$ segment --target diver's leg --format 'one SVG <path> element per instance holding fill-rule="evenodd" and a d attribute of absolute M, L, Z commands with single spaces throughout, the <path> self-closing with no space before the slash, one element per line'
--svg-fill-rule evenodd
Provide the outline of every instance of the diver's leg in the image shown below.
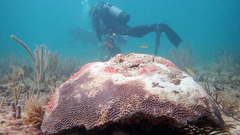
<path fill-rule="evenodd" d="M 154 24 L 150 25 L 146 25 L 136 26 L 134 27 L 130 30 L 128 35 L 134 37 L 140 37 L 140 38 L 144 36 L 149 33 L 154 32 L 152 31 L 156 31 L 156 28 L 157 24 Z"/>
<path fill-rule="evenodd" d="M 142 37 L 147 34 L 152 32 L 155 31 L 158 25 L 157 24 L 149 25 L 145 25 L 137 26 L 132 28 L 127 25 L 124 25 L 122 24 L 118 21 L 114 21 L 110 24 L 110 28 L 114 33 L 126 35 L 134 37 Z"/>

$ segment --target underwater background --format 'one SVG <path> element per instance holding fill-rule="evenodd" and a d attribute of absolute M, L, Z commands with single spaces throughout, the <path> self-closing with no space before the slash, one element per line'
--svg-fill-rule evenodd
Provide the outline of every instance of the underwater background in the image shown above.
<path fill-rule="evenodd" d="M 240 20 L 239 11 L 240 1 L 236 0 L 231 0 L 227 1 L 223 0 L 213 0 L 209 1 L 205 0 L 194 1 L 184 0 L 180 1 L 170 0 L 166 1 L 152 0 L 149 2 L 138 0 L 111 0 L 107 2 L 113 3 L 113 4 L 129 14 L 131 17 L 128 25 L 132 27 L 139 25 L 158 23 L 166 23 L 179 34 L 183 41 L 180 45 L 181 46 L 190 41 L 191 42 L 195 53 L 200 56 L 200 60 L 201 64 L 204 64 L 213 62 L 221 49 L 227 50 L 228 49 L 233 48 L 235 54 L 239 53 L 240 33 Z M 0 9 L 0 55 L 1 57 L 11 52 L 26 54 L 26 51 L 20 45 L 10 38 L 10 35 L 14 35 L 26 43 L 32 51 L 36 47 L 34 46 L 44 44 L 52 51 L 58 50 L 61 54 L 66 55 L 70 53 L 77 58 L 82 58 L 89 62 L 98 59 L 98 50 L 99 46 L 95 44 L 90 44 L 78 43 L 78 45 L 70 44 L 68 42 L 71 38 L 68 33 L 67 30 L 79 27 L 92 31 L 91 19 L 89 15 L 89 9 L 100 1 L 94 0 L 87 0 L 89 1 L 77 0 L 66 1 L 64 0 L 44 0 L 40 1 L 34 0 L 26 0 L 22 1 L 18 0 L 8 0 L 10 1 L 1 0 Z M 142 38 L 129 37 L 128 42 L 126 47 L 121 49 L 126 53 L 139 51 L 139 46 L 148 44 L 149 48 L 144 50 L 144 53 L 153 54 L 155 46 L 155 33 L 151 33 Z M 171 49 L 173 46 L 168 40 L 165 34 L 162 35 L 158 56 L 165 56 L 170 53 Z"/>
<path fill-rule="evenodd" d="M 55 90 L 59 85 L 63 83 L 87 63 L 100 61 L 99 56 L 100 46 L 95 43 L 97 39 L 92 27 L 91 17 L 89 14 L 90 9 L 100 1 L 94 0 L 0 0 L 0 98 L 2 100 L 0 108 L 7 109 L 16 98 L 13 92 L 15 88 L 12 84 L 16 83 L 16 88 L 25 87 L 33 92 L 28 96 L 39 93 L 34 89 L 41 89 L 42 97 L 48 97 L 48 100 L 41 99 L 43 106 L 47 104 Z M 228 109 L 222 110 L 232 115 L 236 121 L 231 121 L 229 125 L 239 125 L 230 133 L 236 133 L 240 134 L 240 43 L 240 0 L 178 0 L 110 0 L 104 2 L 109 2 L 126 12 L 131 16 L 130 20 L 127 24 L 131 27 L 159 23 L 165 23 L 171 27 L 182 39 L 177 51 L 164 33 L 162 33 L 160 45 L 157 56 L 163 57 L 170 60 L 180 69 L 192 76 L 195 81 L 204 87 L 206 83 L 210 83 L 211 91 L 220 92 L 218 96 L 223 99 L 227 100 L 230 104 L 226 104 L 219 102 L 217 104 Z M 153 32 L 141 38 L 128 37 L 127 46 L 121 48 L 123 54 L 136 53 L 141 53 L 154 55 L 156 34 Z M 43 60 L 49 65 L 43 72 L 43 78 L 40 79 L 38 88 L 37 88 L 35 68 L 30 56 L 26 50 L 18 43 L 10 37 L 12 34 L 25 43 L 33 53 L 41 45 L 45 45 L 44 50 L 44 54 L 49 56 L 48 60 Z M 83 38 L 75 33 L 79 28 L 92 34 L 89 39 Z M 26 98 L 23 91 L 21 94 L 19 104 L 25 105 Z M 22 72 L 28 86 L 23 85 L 21 76 Z M 4 115 L 5 111 L 0 111 L 0 120 Z M 145 44 L 148 48 L 140 48 Z M 44 83 L 47 78 L 49 84 Z M 229 118 L 225 116 L 224 121 Z M 0 125 L 0 134 L 2 128 Z M 212 92 L 208 94 L 212 96 Z M 215 96 L 212 98 L 219 98 Z"/>

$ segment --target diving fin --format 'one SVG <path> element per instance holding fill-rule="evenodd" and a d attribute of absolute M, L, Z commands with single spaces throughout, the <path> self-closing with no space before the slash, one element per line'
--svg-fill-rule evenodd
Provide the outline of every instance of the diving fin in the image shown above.
<path fill-rule="evenodd" d="M 176 32 L 174 31 L 166 24 L 161 23 L 160 25 L 161 29 L 165 32 L 170 42 L 171 42 L 177 49 L 179 45 L 182 40 Z"/>

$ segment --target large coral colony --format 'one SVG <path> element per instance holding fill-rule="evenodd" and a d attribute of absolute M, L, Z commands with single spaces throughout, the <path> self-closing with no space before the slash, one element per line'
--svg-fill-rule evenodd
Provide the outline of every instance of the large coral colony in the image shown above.
<path fill-rule="evenodd" d="M 106 62 L 92 62 L 84 65 L 82 61 L 67 56 L 63 60 L 57 51 L 53 54 L 47 48 L 45 45 L 37 46 L 33 54 L 26 44 L 14 36 L 10 37 L 16 41 L 25 48 L 29 55 L 28 59 L 24 57 L 13 54 L 7 57 L 1 59 L 0 66 L 0 134 L 77 134 L 82 135 L 89 134 L 93 135 L 104 134 L 111 134 L 115 135 L 122 134 L 126 135 L 141 134 L 240 134 L 240 112 L 239 101 L 240 75 L 239 56 L 226 52 L 222 52 L 219 56 L 218 63 L 208 67 L 197 68 L 193 68 L 199 58 L 194 56 L 192 51 L 191 44 L 177 50 L 172 49 L 170 60 L 160 57 L 144 54 L 131 53 L 126 55 L 120 54 L 117 55 Z M 185 67 L 191 68 L 196 74 L 193 76 L 188 75 Z"/>

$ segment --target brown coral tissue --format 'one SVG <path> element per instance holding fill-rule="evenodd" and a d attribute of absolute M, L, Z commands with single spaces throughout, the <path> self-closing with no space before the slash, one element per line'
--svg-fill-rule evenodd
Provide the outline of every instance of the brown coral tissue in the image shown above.
<path fill-rule="evenodd" d="M 41 124 L 42 124 L 44 112 L 42 105 L 40 104 L 36 98 L 31 99 L 27 100 L 25 104 L 26 104 L 25 109 L 24 107 L 22 119 L 24 125 L 29 126 L 30 126 L 40 129 Z"/>

